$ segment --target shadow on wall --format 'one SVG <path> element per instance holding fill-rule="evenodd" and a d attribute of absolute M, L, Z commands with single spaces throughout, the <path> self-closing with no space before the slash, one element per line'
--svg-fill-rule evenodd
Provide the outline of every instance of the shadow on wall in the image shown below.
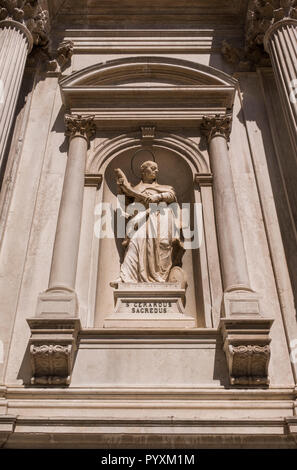
<path fill-rule="evenodd" d="M 297 273 L 296 269 L 297 261 L 296 239 L 297 203 L 296 178 L 297 172 L 297 166 L 289 135 L 273 75 L 271 69 L 261 70 L 261 76 L 255 73 L 245 74 L 240 74 L 239 78 L 243 102 L 243 108 L 237 116 L 240 122 L 246 125 L 245 121 L 255 122 L 261 131 L 269 175 L 279 224 L 294 296 L 295 296 L 295 305 L 297 305 Z"/>
<path fill-rule="evenodd" d="M 231 388 L 229 381 L 229 376 L 225 354 L 223 350 L 223 344 L 222 339 L 218 336 L 216 343 L 215 355 L 214 366 L 213 379 L 217 381 L 220 381 L 220 385 L 226 388 Z"/>

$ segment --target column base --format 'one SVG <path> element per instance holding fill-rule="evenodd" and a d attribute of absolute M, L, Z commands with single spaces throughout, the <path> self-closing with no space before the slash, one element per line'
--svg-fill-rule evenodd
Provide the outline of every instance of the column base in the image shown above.
<path fill-rule="evenodd" d="M 222 313 L 223 317 L 230 318 L 235 317 L 237 318 L 242 316 L 245 318 L 250 315 L 254 317 L 255 316 L 260 316 L 260 299 L 258 294 L 254 292 L 249 289 L 243 289 L 237 286 L 233 288 L 224 293 L 223 298 Z"/>
<path fill-rule="evenodd" d="M 37 304 L 36 317 L 57 318 L 78 317 L 78 304 L 77 297 L 76 293 L 72 290 L 67 288 L 61 287 L 55 287 L 47 290 L 39 295 Z"/>
<path fill-rule="evenodd" d="M 54 386 L 66 386 L 70 384 L 71 376 L 78 339 L 78 334 L 81 328 L 80 320 L 76 318 L 68 319 L 59 319 L 59 322 L 55 319 L 37 318 L 27 320 L 32 333 L 29 341 L 32 376 L 31 375 L 31 385 Z"/>

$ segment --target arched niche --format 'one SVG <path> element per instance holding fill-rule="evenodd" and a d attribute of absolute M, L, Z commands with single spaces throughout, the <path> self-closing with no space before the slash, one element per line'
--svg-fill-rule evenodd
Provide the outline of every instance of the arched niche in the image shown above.
<path fill-rule="evenodd" d="M 92 175 L 103 175 L 103 183 L 98 191 L 91 183 L 86 185 L 80 248 L 76 286 L 79 298 L 80 316 L 84 326 L 101 327 L 105 313 L 110 307 L 109 281 L 117 275 L 120 254 L 112 240 L 104 247 L 92 234 L 96 216 L 93 211 L 97 203 L 115 199 L 112 177 L 113 164 L 126 169 L 128 178 L 133 182 L 137 182 L 125 167 L 134 151 L 142 145 L 140 127 L 153 125 L 157 131 L 153 145 L 160 159 L 160 182 L 164 178 L 166 166 L 164 162 L 168 161 L 176 169 L 169 176 L 168 184 L 179 187 L 178 177 L 186 178 L 184 187 L 191 192 L 178 195 L 203 204 L 204 235 L 202 246 L 197 252 L 195 263 L 187 258 L 189 276 L 192 280 L 188 292 L 188 305 L 192 313 L 196 315 L 198 328 L 218 326 L 219 322 L 222 293 L 221 278 L 216 236 L 216 227 L 213 206 L 210 172 L 207 153 L 200 153 L 197 143 L 200 138 L 199 126 L 203 116 L 224 115 L 232 109 L 237 81 L 228 75 L 211 67 L 185 60 L 165 57 L 145 57 L 141 56 L 117 59 L 93 65 L 63 78 L 60 82 L 62 98 L 68 112 L 84 116 L 92 114 L 97 127 L 97 137 L 91 146 L 86 172 Z M 108 262 L 114 271 L 102 281 Z"/>
<path fill-rule="evenodd" d="M 120 265 L 124 252 L 120 241 L 115 238 L 107 239 L 95 239 L 91 242 L 86 242 L 86 235 L 100 218 L 95 214 L 91 223 L 90 214 L 94 214 L 95 206 L 103 202 L 110 204 L 116 210 L 116 203 L 117 187 L 114 175 L 114 168 L 122 168 L 131 184 L 136 184 L 139 180 L 139 176 L 131 171 L 131 159 L 136 152 L 134 167 L 137 168 L 144 159 L 149 159 L 152 150 L 160 169 L 158 180 L 161 184 L 169 184 L 175 188 L 179 204 L 186 203 L 202 203 L 202 188 L 197 183 L 197 175 L 210 176 L 208 164 L 204 156 L 193 142 L 177 135 L 167 133 L 157 132 L 152 146 L 148 147 L 142 143 L 141 132 L 119 136 L 102 143 L 96 147 L 89 157 L 88 168 L 89 173 L 102 175 L 102 183 L 100 189 L 92 188 L 85 188 L 92 191 L 93 196 L 87 196 L 83 211 L 89 214 L 83 223 L 81 248 L 80 252 L 85 255 L 89 249 L 89 258 L 93 264 L 93 273 L 90 277 L 88 286 L 85 286 L 85 292 L 80 293 L 81 287 L 80 283 L 85 284 L 83 271 L 78 268 L 77 289 L 82 307 L 89 310 L 88 315 L 87 326 L 99 328 L 103 326 L 104 318 L 114 310 L 113 288 L 108 284 L 118 276 Z M 209 288 L 206 235 L 203 228 L 203 235 L 202 244 L 199 249 L 187 250 L 183 258 L 183 267 L 186 271 L 189 283 L 186 296 L 186 313 L 195 318 L 197 327 L 212 326 L 213 322 L 211 318 L 211 304 Z M 210 199 L 206 206 L 213 207 Z M 206 188 L 211 196 L 211 187 Z"/>

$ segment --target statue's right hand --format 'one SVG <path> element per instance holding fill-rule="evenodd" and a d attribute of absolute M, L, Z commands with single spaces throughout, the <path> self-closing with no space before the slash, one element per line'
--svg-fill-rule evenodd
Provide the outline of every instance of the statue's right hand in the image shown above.
<path fill-rule="evenodd" d="M 114 170 L 116 174 L 117 178 L 117 184 L 119 185 L 123 185 L 128 183 L 125 175 L 122 170 L 121 170 L 117 168 L 117 169 Z"/>

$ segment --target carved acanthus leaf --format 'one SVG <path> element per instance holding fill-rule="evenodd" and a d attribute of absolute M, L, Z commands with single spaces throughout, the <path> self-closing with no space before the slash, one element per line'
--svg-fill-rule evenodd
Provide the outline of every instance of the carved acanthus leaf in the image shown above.
<path fill-rule="evenodd" d="M 209 116 L 203 117 L 201 124 L 201 130 L 202 134 L 206 136 L 209 142 L 215 135 L 223 135 L 228 141 L 231 133 L 232 123 L 232 114 L 222 115 Z"/>
<path fill-rule="evenodd" d="M 247 46 L 241 49 L 233 46 L 226 41 L 223 41 L 222 45 L 221 52 L 224 58 L 228 63 L 238 66 L 238 71 L 249 71 L 253 70 L 255 66 L 270 66 L 270 59 L 268 54 L 264 50 L 262 46 L 255 44 Z"/>
<path fill-rule="evenodd" d="M 94 122 L 94 115 L 87 116 L 75 115 L 65 115 L 65 124 L 66 128 L 65 133 L 66 136 L 73 137 L 76 135 L 80 135 L 86 137 L 88 140 L 95 135 L 96 131 L 96 126 Z"/>
<path fill-rule="evenodd" d="M 269 385 L 268 372 L 268 367 L 270 356 L 270 345 L 243 345 L 237 346 L 229 345 L 229 362 L 231 366 L 231 384 L 236 385 Z"/>
<path fill-rule="evenodd" d="M 67 40 L 61 42 L 57 50 L 57 59 L 60 66 L 61 67 L 62 67 L 68 62 L 69 62 L 73 54 L 74 45 L 73 41 Z"/>
<path fill-rule="evenodd" d="M 266 32 L 271 25 L 285 18 L 290 18 L 297 19 L 297 0 L 252 0 L 249 6 L 246 28 L 246 43 L 247 47 L 252 47 L 255 45 L 262 45 L 264 38 Z"/>
<path fill-rule="evenodd" d="M 263 48 L 265 34 L 271 26 L 285 19 L 297 19 L 297 0 L 250 0 L 247 15 L 245 37 L 245 45 L 240 49 L 235 47 L 225 41 L 222 44 L 221 53 L 227 62 L 238 66 L 239 71 L 247 71 L 252 70 L 257 66 L 270 66 L 270 59 L 268 54 Z"/>
<path fill-rule="evenodd" d="M 30 350 L 31 355 L 32 373 L 33 376 L 31 381 L 33 384 L 52 385 L 68 385 L 70 380 L 71 368 L 71 361 L 72 345 L 46 345 L 37 346 L 35 345 L 31 345 Z"/>
<path fill-rule="evenodd" d="M 47 69 L 51 71 L 61 72 L 62 70 L 68 62 L 70 62 L 72 55 L 73 55 L 74 45 L 73 41 L 67 40 L 66 41 L 62 41 L 57 49 L 56 53 L 51 52 L 53 51 L 48 51 L 48 55 L 50 60 L 48 60 L 47 65 Z"/>
<path fill-rule="evenodd" d="M 10 19 L 20 23 L 25 26 L 30 32 L 32 36 L 34 45 L 45 47 L 47 46 L 49 41 L 47 31 L 48 18 L 49 18 L 47 10 L 42 9 L 39 0 L 0 0 L 0 20 L 8 20 Z"/>

